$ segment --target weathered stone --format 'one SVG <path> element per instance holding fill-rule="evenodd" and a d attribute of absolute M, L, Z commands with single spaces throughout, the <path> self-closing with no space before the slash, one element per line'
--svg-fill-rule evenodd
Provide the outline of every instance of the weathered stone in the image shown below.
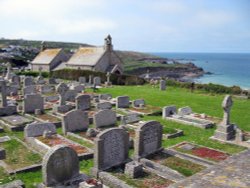
<path fill-rule="evenodd" d="M 139 126 L 136 130 L 136 135 L 134 141 L 135 142 L 134 147 L 135 155 L 135 159 L 139 159 L 145 157 L 158 151 L 161 149 L 162 137 L 162 126 L 159 122 L 155 121 L 148 121 Z"/>
<path fill-rule="evenodd" d="M 94 80 L 93 78 L 94 85 L 99 86 L 101 85 L 101 78 L 99 77 L 94 77 Z"/>
<path fill-rule="evenodd" d="M 41 93 L 44 94 L 50 93 L 55 91 L 55 86 L 47 85 L 42 85 L 41 88 Z"/>
<path fill-rule="evenodd" d="M 31 94 L 35 94 L 36 92 L 36 86 L 34 85 L 30 85 L 23 88 L 23 95 Z"/>
<path fill-rule="evenodd" d="M 129 102 L 129 97 L 127 96 L 119 96 L 118 98 L 117 96 L 116 107 L 119 108 L 129 108 L 130 103 Z"/>
<path fill-rule="evenodd" d="M 129 144 L 129 137 L 128 133 L 124 130 L 120 128 L 110 128 L 98 134 L 95 140 L 94 159 L 94 167 L 98 173 L 98 170 L 105 170 L 110 168 L 113 167 L 121 165 L 127 162 L 128 158 Z"/>
<path fill-rule="evenodd" d="M 42 136 L 45 130 L 46 131 L 50 131 L 54 134 L 56 134 L 56 128 L 54 124 L 52 123 L 31 123 L 33 124 L 29 124 L 24 128 L 24 132 L 25 138 L 28 137 L 33 137 Z"/>
<path fill-rule="evenodd" d="M 43 97 L 39 94 L 28 94 L 30 95 L 25 95 L 24 100 L 23 107 L 24 105 L 24 113 L 34 113 L 36 109 L 40 109 L 42 112 L 44 109 L 44 101 Z"/>
<path fill-rule="evenodd" d="M 129 177 L 134 179 L 135 178 L 141 177 L 143 174 L 143 165 L 135 161 L 131 161 L 133 162 L 126 163 L 125 168 L 125 169 L 124 173 L 129 176 Z"/>
<path fill-rule="evenodd" d="M 102 103 L 97 103 L 96 106 L 96 108 L 101 110 L 106 109 L 112 109 L 112 104 L 109 102 L 100 102 Z"/>
<path fill-rule="evenodd" d="M 70 185 L 73 187 L 83 180 L 83 178 L 79 172 L 79 162 L 77 154 L 75 150 L 74 150 L 70 147 L 62 145 L 58 145 L 50 149 L 46 154 L 43 159 L 42 168 L 43 181 L 44 185 L 48 187 L 51 186 L 65 186 Z"/>
<path fill-rule="evenodd" d="M 40 84 L 45 84 L 46 82 L 43 77 L 44 76 L 38 76 L 37 78 L 37 82 L 35 83 Z"/>
<path fill-rule="evenodd" d="M 166 80 L 160 80 L 160 89 L 161 91 L 165 91 L 166 89 Z"/>
<path fill-rule="evenodd" d="M 132 113 L 122 116 L 121 121 L 123 125 L 125 125 L 131 123 L 135 123 L 140 121 L 140 118 L 138 114 L 136 113 Z"/>
<path fill-rule="evenodd" d="M 64 98 L 65 98 L 66 101 L 75 102 L 75 99 L 78 93 L 76 90 L 68 90 L 65 94 Z"/>
<path fill-rule="evenodd" d="M 78 93 L 82 93 L 84 91 L 85 87 L 84 85 L 75 85 L 77 86 L 73 86 L 73 90 L 77 91 Z"/>
<path fill-rule="evenodd" d="M 2 102 L 2 107 L 7 107 L 7 103 L 6 92 L 6 82 L 3 80 L 0 81 L 1 88 Z"/>
<path fill-rule="evenodd" d="M 145 106 L 145 100 L 143 99 L 136 99 L 138 100 L 133 100 L 132 102 L 132 106 L 136 108 L 140 108 Z"/>
<path fill-rule="evenodd" d="M 6 95 L 10 96 L 14 96 L 18 95 L 18 92 L 19 86 L 13 86 L 9 85 L 11 86 L 6 87 Z"/>
<path fill-rule="evenodd" d="M 112 99 L 112 95 L 110 94 L 99 94 L 99 99 L 102 100 L 111 100 Z"/>
<path fill-rule="evenodd" d="M 32 85 L 34 85 L 33 78 L 31 77 L 25 77 L 23 81 L 23 85 L 24 87 Z"/>
<path fill-rule="evenodd" d="M 6 142 L 11 140 L 12 139 L 8 136 L 3 136 L 1 137 L 0 138 L 0 143 Z"/>
<path fill-rule="evenodd" d="M 79 81 L 80 84 L 85 84 L 86 82 L 86 77 L 79 77 L 78 81 Z"/>
<path fill-rule="evenodd" d="M 59 93 L 60 97 L 59 104 L 60 106 L 65 105 L 66 101 L 65 96 L 66 92 L 69 90 L 68 86 L 64 83 L 60 83 L 60 84 L 56 86 L 56 91 Z"/>
<path fill-rule="evenodd" d="M 67 113 L 63 116 L 62 126 L 64 134 L 66 134 L 68 132 L 82 131 L 86 131 L 88 128 L 89 124 L 88 113 L 83 111 L 84 110 L 73 110 Z"/>
<path fill-rule="evenodd" d="M 14 77 L 13 75 L 11 82 L 14 84 L 19 86 L 20 84 L 20 80 L 21 82 L 20 76 L 16 75 Z"/>
<path fill-rule="evenodd" d="M 178 115 L 182 116 L 187 115 L 188 115 L 192 114 L 192 109 L 191 108 L 187 106 L 188 107 L 183 107 L 178 109 Z"/>
<path fill-rule="evenodd" d="M 0 147 L 0 160 L 4 160 L 6 157 L 6 153 L 5 149 Z"/>
<path fill-rule="evenodd" d="M 169 117 L 176 114 L 177 113 L 177 109 L 176 106 L 167 106 L 163 108 L 162 113 L 162 118 Z"/>
<path fill-rule="evenodd" d="M 54 134 L 52 131 L 46 130 L 43 132 L 43 137 L 46 138 L 52 138 L 52 137 Z"/>
<path fill-rule="evenodd" d="M 112 111 L 114 110 L 109 110 L 108 109 L 104 110 L 101 110 L 95 114 L 93 118 L 94 124 L 96 128 L 103 127 L 107 127 L 112 126 L 116 124 L 116 112 Z"/>
<path fill-rule="evenodd" d="M 83 94 L 85 95 L 80 95 L 77 97 L 76 98 L 76 109 L 83 110 L 89 110 L 91 106 L 91 99 L 90 95 L 87 95 Z"/>
<path fill-rule="evenodd" d="M 54 78 L 49 78 L 49 84 L 53 84 L 51 85 L 57 84 L 56 79 Z"/>
<path fill-rule="evenodd" d="M 91 128 L 88 128 L 87 132 L 86 130 L 86 135 L 89 137 L 95 137 L 98 133 L 95 129 Z"/>

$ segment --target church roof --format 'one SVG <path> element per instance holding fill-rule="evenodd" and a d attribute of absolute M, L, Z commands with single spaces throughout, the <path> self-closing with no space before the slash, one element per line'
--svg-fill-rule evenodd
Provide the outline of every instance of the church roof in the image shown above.
<path fill-rule="evenodd" d="M 32 64 L 50 64 L 53 60 L 61 51 L 62 49 L 60 48 L 56 48 L 58 49 L 45 49 L 45 50 L 40 52 L 35 58 L 32 62 Z"/>
<path fill-rule="evenodd" d="M 105 49 L 102 47 L 80 47 L 75 54 L 71 57 L 67 63 L 67 64 L 72 65 L 82 65 L 91 66 L 95 66 L 96 64 L 103 55 L 105 53 Z"/>

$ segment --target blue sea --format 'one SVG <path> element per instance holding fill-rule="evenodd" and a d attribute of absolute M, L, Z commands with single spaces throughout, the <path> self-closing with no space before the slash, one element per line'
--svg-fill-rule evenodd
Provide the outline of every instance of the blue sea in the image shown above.
<path fill-rule="evenodd" d="M 250 89 L 250 53 L 151 53 L 151 54 L 166 58 L 175 59 L 179 59 L 180 62 L 191 62 L 198 66 L 203 68 L 206 72 L 210 72 L 214 74 L 209 75 L 205 75 L 199 78 L 194 80 L 195 82 L 202 83 L 214 83 L 229 86 L 235 85 L 239 86 L 243 89 Z"/>

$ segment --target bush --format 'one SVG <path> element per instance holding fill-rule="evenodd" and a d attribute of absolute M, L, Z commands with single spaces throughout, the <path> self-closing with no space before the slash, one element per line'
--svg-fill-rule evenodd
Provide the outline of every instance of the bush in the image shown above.
<path fill-rule="evenodd" d="M 39 72 L 33 71 L 20 71 L 22 72 L 18 72 L 15 74 L 20 75 L 30 76 L 37 77 L 39 74 Z M 42 76 L 45 78 L 46 78 L 50 77 L 50 73 L 48 72 L 42 72 Z"/>

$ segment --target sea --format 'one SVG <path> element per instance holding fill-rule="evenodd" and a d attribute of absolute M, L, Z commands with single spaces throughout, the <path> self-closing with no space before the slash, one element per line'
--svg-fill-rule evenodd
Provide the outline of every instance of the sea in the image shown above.
<path fill-rule="evenodd" d="M 250 90 L 250 53 L 163 53 L 150 53 L 160 57 L 179 60 L 179 62 L 186 63 L 191 62 L 195 64 L 196 66 L 201 67 L 207 72 L 211 72 L 213 74 L 206 74 L 203 76 L 193 80 L 197 83 L 210 83 L 219 84 L 227 86 L 239 86 L 243 89 Z"/>

